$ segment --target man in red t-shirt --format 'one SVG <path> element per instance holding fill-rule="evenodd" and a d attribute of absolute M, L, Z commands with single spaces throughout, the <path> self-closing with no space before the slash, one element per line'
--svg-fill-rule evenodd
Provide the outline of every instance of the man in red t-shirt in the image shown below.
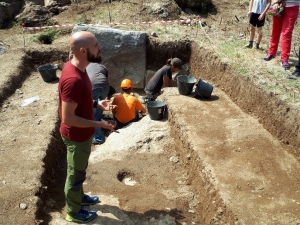
<path fill-rule="evenodd" d="M 97 62 L 101 61 L 100 50 L 101 49 L 95 36 L 89 32 L 83 31 L 72 34 L 70 41 L 70 47 L 74 57 L 64 65 L 60 79 L 58 88 L 59 94 L 59 115 L 61 120 L 60 131 L 62 138 L 67 148 L 67 177 L 65 185 L 66 209 L 67 216 L 66 220 L 74 222 L 85 223 L 90 221 L 96 217 L 96 212 L 84 209 L 81 205 L 91 205 L 99 202 L 98 196 L 91 196 L 84 194 L 82 185 L 86 177 L 86 169 L 88 164 L 88 160 L 91 152 L 91 144 L 94 132 L 96 127 L 100 127 L 114 131 L 115 124 L 113 122 L 99 121 L 94 121 L 93 114 L 93 107 L 98 107 L 104 110 L 109 110 L 114 107 L 108 104 L 109 101 L 93 102 L 92 93 L 92 88 L 90 80 L 86 72 L 87 65 L 91 62 Z"/>

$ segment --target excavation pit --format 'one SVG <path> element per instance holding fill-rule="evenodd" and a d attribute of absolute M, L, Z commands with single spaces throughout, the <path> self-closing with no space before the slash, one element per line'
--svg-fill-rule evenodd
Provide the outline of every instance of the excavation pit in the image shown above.
<path fill-rule="evenodd" d="M 215 100 L 201 100 L 179 94 L 177 88 L 170 88 L 159 98 L 168 105 L 168 121 L 152 121 L 148 116 L 118 133 L 110 134 L 106 142 L 93 150 L 84 188 L 93 194 L 98 194 L 102 200 L 94 209 L 102 213 L 109 212 L 119 219 L 146 222 L 162 220 L 175 221 L 180 224 L 240 223 L 247 224 L 263 222 L 267 224 L 283 224 L 287 221 L 298 221 L 300 217 L 297 207 L 300 201 L 297 179 L 299 165 L 297 161 L 299 141 L 297 134 L 299 129 L 295 123 L 298 119 L 299 112 L 269 93 L 263 91 L 228 66 L 224 67 L 223 63 L 208 51 L 195 43 L 190 43 L 189 48 L 185 43 L 151 43 L 147 48 L 147 55 L 152 55 L 152 61 L 147 56 L 147 66 L 152 69 L 158 69 L 157 64 L 169 56 L 171 49 L 177 49 L 173 54 L 190 64 L 190 71 L 197 80 L 203 78 L 214 85 Z M 17 223 L 63 224 L 64 197 L 63 190 L 66 172 L 66 151 L 58 132 L 59 123 L 57 112 L 57 83 L 45 83 L 36 71 L 37 66 L 49 63 L 59 65 L 58 76 L 60 76 L 62 65 L 68 58 L 68 50 L 54 50 L 49 51 L 27 51 L 6 84 L 1 87 L 1 109 L 2 127 L 0 156 L 2 164 L 6 169 L 1 172 L 3 208 L 10 212 L 10 216 L 0 218 L 7 224 L 13 221 Z M 25 107 L 20 107 L 22 100 L 39 94 L 40 100 Z M 140 179 L 135 185 L 119 185 L 128 182 L 127 178 L 135 180 L 135 176 Z M 132 177 L 119 171 L 123 168 L 128 168 Z M 26 204 L 27 209 L 15 208 L 22 203 Z M 98 223 L 106 218 L 99 216 Z M 169 159 L 177 157 L 176 161 Z"/>

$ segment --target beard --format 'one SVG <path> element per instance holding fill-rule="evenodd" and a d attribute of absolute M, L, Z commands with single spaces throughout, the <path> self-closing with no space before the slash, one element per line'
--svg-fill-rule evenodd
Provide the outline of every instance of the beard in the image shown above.
<path fill-rule="evenodd" d="M 102 61 L 101 55 L 100 54 L 100 50 L 99 50 L 97 55 L 96 56 L 91 54 L 88 48 L 87 50 L 87 60 L 92 63 L 101 63 Z"/>

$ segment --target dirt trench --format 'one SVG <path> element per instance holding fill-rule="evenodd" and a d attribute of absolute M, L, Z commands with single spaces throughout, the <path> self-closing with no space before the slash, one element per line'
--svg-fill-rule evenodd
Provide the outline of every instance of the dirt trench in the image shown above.
<path fill-rule="evenodd" d="M 155 61 L 176 56 L 182 58 L 185 63 L 190 63 L 190 74 L 198 79 L 202 78 L 212 83 L 216 89 L 220 89 L 225 93 L 246 113 L 258 119 L 265 129 L 280 140 L 281 145 L 295 156 L 299 158 L 299 126 L 294 122 L 299 120 L 299 111 L 271 94 L 261 90 L 247 79 L 234 71 L 230 66 L 225 64 L 209 50 L 188 41 L 172 43 L 155 43 L 151 40 L 147 48 L 147 55 L 152 55 L 151 59 L 147 56 L 147 66 L 155 69 Z M 243 223 L 241 214 L 237 215 L 219 193 L 220 189 L 216 188 L 211 176 L 205 172 L 198 172 L 206 169 L 201 158 L 194 150 L 195 146 L 185 137 L 185 124 L 179 121 L 176 116 L 180 115 L 180 110 L 173 108 L 169 108 L 167 125 L 170 126 L 174 150 L 179 157 L 181 163 L 177 165 L 177 169 L 189 175 L 186 184 L 195 194 L 198 204 L 194 205 L 193 213 L 189 212 L 190 207 L 188 202 L 174 204 L 179 208 L 172 213 L 165 211 L 155 211 L 147 213 L 147 217 L 159 217 L 160 213 L 172 215 L 176 220 L 176 224 L 227 224 Z M 56 108 L 57 98 L 38 103 L 37 108 L 32 108 L 30 114 L 39 114 L 45 106 L 49 108 L 50 118 L 46 118 L 46 123 L 54 123 L 49 126 L 35 127 L 35 132 L 43 133 L 48 131 L 49 143 L 44 146 L 39 156 L 40 162 L 34 162 L 33 166 L 42 167 L 38 176 L 41 183 L 36 183 L 30 193 L 37 197 L 36 206 L 26 211 L 16 210 L 16 205 L 12 202 L 18 202 L 20 198 L 25 199 L 27 194 L 22 193 L 13 197 L 12 193 L 4 198 L 6 210 L 13 208 L 14 215 L 7 219 L 1 216 L 5 224 L 34 224 L 49 224 L 52 219 L 52 213 L 63 211 L 64 203 L 63 188 L 65 177 L 65 149 L 58 132 L 58 120 Z M 12 77 L 11 81 L 5 85 L 6 89 L 2 89 L 1 102 L 5 102 L 9 99 L 9 105 L 14 105 L 15 90 L 19 88 L 23 89 L 22 83 L 28 80 L 37 86 L 42 81 L 36 71 L 30 69 L 46 63 L 57 63 L 61 67 L 67 59 L 68 52 L 53 50 L 44 52 L 31 50 L 22 58 L 23 62 Z M 41 88 L 56 95 L 57 88 L 56 84 L 49 85 L 43 83 Z M 183 100 L 175 105 L 180 109 L 186 100 L 182 96 L 173 95 Z M 199 110 L 195 121 L 204 119 Z M 137 205 L 137 211 L 144 206 Z M 163 96 L 167 102 L 169 96 Z M 35 218 L 29 216 L 34 212 Z M 198 136 L 201 140 L 201 131 Z M 153 202 L 152 209 L 156 207 Z M 176 48 L 176 52 L 171 50 Z M 197 126 L 197 121 L 193 124 Z M 65 216 L 62 212 L 60 216 Z M 23 192 L 19 189 L 18 193 Z"/>
<path fill-rule="evenodd" d="M 216 56 L 215 52 L 206 49 L 194 43 L 192 47 L 192 51 L 190 63 L 191 72 L 195 77 L 210 81 L 217 87 L 221 88 L 243 111 L 258 118 L 260 122 L 264 127 L 267 130 L 290 149 L 290 153 L 298 157 L 300 156 L 300 148 L 299 125 L 294 121 L 298 121 L 300 117 L 299 110 L 296 106 L 289 104 L 285 101 L 281 100 L 281 96 L 275 96 L 273 92 L 263 91 L 262 88 L 254 84 L 249 77 L 244 76 L 233 69 Z M 199 54 L 200 51 L 203 54 Z"/>

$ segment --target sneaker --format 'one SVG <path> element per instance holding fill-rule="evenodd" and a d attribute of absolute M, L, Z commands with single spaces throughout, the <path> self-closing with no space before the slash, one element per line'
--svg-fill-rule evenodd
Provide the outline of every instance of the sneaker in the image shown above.
<path fill-rule="evenodd" d="M 100 145 L 104 143 L 105 142 L 98 142 L 92 141 L 92 144 L 95 145 Z"/>
<path fill-rule="evenodd" d="M 269 61 L 274 58 L 276 57 L 274 56 L 273 56 L 268 53 L 264 58 L 265 61 Z"/>
<path fill-rule="evenodd" d="M 247 48 L 253 48 L 253 44 L 249 43 L 246 45 L 244 46 Z"/>
<path fill-rule="evenodd" d="M 85 209 L 81 209 L 77 214 L 72 216 L 72 215 L 67 214 L 66 219 L 66 220 L 70 222 L 81 223 L 86 223 L 92 221 L 97 215 L 98 214 L 94 211 L 89 211 Z"/>
<path fill-rule="evenodd" d="M 290 66 L 288 60 L 282 60 L 281 62 L 281 66 L 286 69 L 290 68 Z"/>
<path fill-rule="evenodd" d="M 99 203 L 99 197 L 97 196 L 91 196 L 84 194 L 84 197 L 83 197 L 81 205 L 87 206 L 88 205 L 93 205 L 97 203 Z"/>
<path fill-rule="evenodd" d="M 259 45 L 260 44 L 256 43 L 256 49 L 259 49 Z"/>
<path fill-rule="evenodd" d="M 287 79 L 298 79 L 300 76 L 300 71 L 294 71 L 291 75 L 287 76 Z"/>

